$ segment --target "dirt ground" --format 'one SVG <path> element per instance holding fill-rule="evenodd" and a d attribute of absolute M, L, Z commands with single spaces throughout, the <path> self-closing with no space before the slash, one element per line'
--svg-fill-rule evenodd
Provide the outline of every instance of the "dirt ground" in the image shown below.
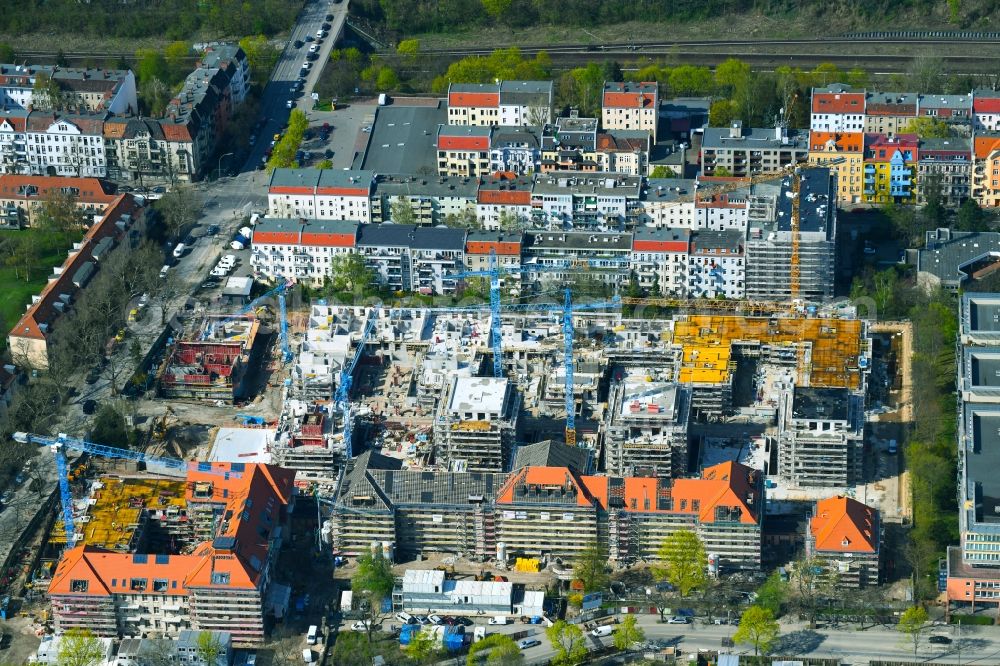
<path fill-rule="evenodd" d="M 36 651 L 40 643 L 40 638 L 35 635 L 35 630 L 38 625 L 29 617 L 16 616 L 6 621 L 0 621 L 0 631 L 11 634 L 12 640 L 9 648 L 0 653 L 0 659 L 6 664 L 19 665 L 27 662 L 28 657 Z"/>

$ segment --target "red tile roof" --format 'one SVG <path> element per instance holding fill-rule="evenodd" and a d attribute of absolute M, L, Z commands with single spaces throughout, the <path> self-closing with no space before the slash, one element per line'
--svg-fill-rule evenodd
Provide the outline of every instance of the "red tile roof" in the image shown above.
<path fill-rule="evenodd" d="M 973 109 L 974 113 L 987 113 L 991 114 L 996 113 L 1000 113 L 1000 96 L 992 97 L 980 97 L 976 96 L 973 100 Z"/>
<path fill-rule="evenodd" d="M 515 256 L 519 256 L 521 252 L 521 243 L 508 241 L 504 242 L 498 241 L 473 241 L 469 240 L 466 246 L 466 254 L 475 255 L 488 255 L 492 249 L 498 255 Z"/>
<path fill-rule="evenodd" d="M 57 177 L 4 174 L 0 176 L 0 199 L 39 199 L 45 196 L 51 189 L 62 190 L 67 187 L 77 190 L 77 200 L 82 203 L 98 203 L 109 205 L 115 200 L 116 195 L 111 192 L 111 184 L 96 178 Z M 26 187 L 34 187 L 36 191 L 30 197 L 23 193 Z"/>
<path fill-rule="evenodd" d="M 878 552 L 879 540 L 878 514 L 875 510 L 852 498 L 837 496 L 818 501 L 816 505 L 816 513 L 810 522 L 810 531 L 815 543 L 816 550 L 820 552 L 873 553 Z"/>
<path fill-rule="evenodd" d="M 448 107 L 454 107 L 494 108 L 500 106 L 500 98 L 499 91 L 495 92 L 450 92 L 448 98 Z"/>
<path fill-rule="evenodd" d="M 185 595 L 194 587 L 225 587 L 239 589 L 256 589 L 268 557 L 269 539 L 282 520 L 293 495 L 294 471 L 270 465 L 246 464 L 238 478 L 188 470 L 186 499 L 193 504 L 204 503 L 217 504 L 221 510 L 217 533 L 213 539 L 197 546 L 192 554 L 165 556 L 115 553 L 88 546 L 78 546 L 67 551 L 60 560 L 49 588 L 49 595 L 85 594 L 95 596 L 107 596 L 117 593 L 133 593 L 132 579 L 148 580 L 144 594 Z M 215 470 L 233 470 L 232 463 L 211 463 Z M 74 589 L 74 581 L 87 581 L 85 593 Z M 153 580 L 167 581 L 164 589 L 153 591 Z"/>
<path fill-rule="evenodd" d="M 0 118 L 0 131 L 24 132 L 26 128 L 26 124 L 27 118 L 24 116 L 4 116 Z M 9 125 L 11 129 L 4 129 L 5 124 Z"/>
<path fill-rule="evenodd" d="M 848 93 L 814 92 L 812 98 L 812 112 L 817 113 L 840 114 L 865 114 L 865 93 Z"/>
<path fill-rule="evenodd" d="M 506 190 L 484 189 L 481 188 L 478 193 L 477 202 L 485 204 L 516 205 L 530 205 L 531 201 L 531 192 L 528 190 Z"/>
<path fill-rule="evenodd" d="M 688 241 L 668 241 L 646 240 L 634 240 L 632 249 L 636 252 L 688 252 Z"/>
<path fill-rule="evenodd" d="M 61 313 L 55 306 L 61 294 L 73 295 L 78 288 L 72 283 L 76 272 L 85 264 L 93 260 L 92 252 L 95 245 L 104 238 L 121 236 L 122 232 L 116 225 L 122 215 L 129 214 L 135 217 L 143 209 L 131 195 L 123 194 L 118 197 L 105 212 L 101 220 L 90 227 L 80 244 L 80 249 L 72 253 L 62 265 L 61 272 L 55 280 L 50 280 L 39 295 L 39 300 L 31 306 L 9 333 L 11 338 L 45 339 L 46 334 L 42 329 L 43 324 L 50 328 Z"/>
<path fill-rule="evenodd" d="M 488 151 L 490 146 L 490 140 L 489 136 L 452 136 L 440 135 L 438 138 L 438 150 L 447 151 Z"/>
<path fill-rule="evenodd" d="M 976 159 L 987 159 L 994 151 L 1000 151 L 1000 136 L 976 136 L 974 139 L 974 145 L 973 149 Z"/>
<path fill-rule="evenodd" d="M 811 151 L 823 151 L 828 150 L 828 144 L 832 143 L 836 151 L 841 152 L 850 152 L 863 153 L 864 134 L 860 132 L 831 132 L 811 131 L 810 134 L 809 146 Z"/>

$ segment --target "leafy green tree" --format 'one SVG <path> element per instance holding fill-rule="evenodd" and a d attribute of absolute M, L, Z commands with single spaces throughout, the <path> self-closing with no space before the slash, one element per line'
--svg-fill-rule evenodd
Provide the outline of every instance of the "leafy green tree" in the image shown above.
<path fill-rule="evenodd" d="M 106 403 L 101 405 L 94 419 L 94 423 L 89 436 L 91 440 L 99 443 L 121 448 L 129 448 L 131 443 L 129 430 L 122 414 L 111 404 Z"/>
<path fill-rule="evenodd" d="M 416 224 L 416 215 L 412 205 L 409 200 L 401 196 L 397 196 L 390 204 L 390 218 L 393 223 L 398 224 Z"/>
<path fill-rule="evenodd" d="M 363 256 L 353 252 L 336 255 L 331 262 L 332 274 L 331 281 L 334 291 L 338 292 L 353 291 L 360 291 L 371 286 L 375 279 L 374 271 L 366 264 Z"/>
<path fill-rule="evenodd" d="M 736 93 L 735 91 L 747 88 L 753 74 L 750 65 L 738 59 L 730 58 L 717 66 L 714 77 L 715 83 L 730 94 Z"/>
<path fill-rule="evenodd" d="M 252 82 L 260 86 L 266 83 L 280 55 L 280 51 L 263 35 L 245 37 L 238 42 L 246 55 L 250 68 Z"/>
<path fill-rule="evenodd" d="M 196 221 L 202 207 L 202 201 L 199 195 L 189 186 L 180 186 L 174 188 L 154 202 L 153 208 L 162 216 L 164 226 L 169 236 L 179 235 L 188 227 Z"/>
<path fill-rule="evenodd" d="M 417 39 L 404 39 L 399 42 L 396 48 L 397 54 L 412 62 L 420 53 L 420 41 Z"/>
<path fill-rule="evenodd" d="M 739 626 L 733 636 L 733 640 L 738 643 L 753 645 L 755 656 L 768 653 L 780 633 L 780 627 L 770 610 L 754 605 L 747 608 L 742 614 Z"/>
<path fill-rule="evenodd" d="M 514 640 L 505 634 L 495 633 L 487 636 L 482 640 L 472 645 L 469 650 L 466 661 L 466 666 L 481 666 L 484 662 L 481 655 L 486 655 L 485 666 L 519 666 L 524 663 L 524 656 Z"/>
<path fill-rule="evenodd" d="M 739 119 L 739 106 L 737 102 L 727 99 L 721 99 L 712 102 L 709 109 L 709 125 L 713 127 L 729 127 L 733 121 Z"/>
<path fill-rule="evenodd" d="M 795 563 L 792 581 L 793 589 L 792 603 L 799 613 L 807 618 L 812 629 L 816 628 L 817 619 L 823 602 L 836 594 L 836 575 L 824 558 L 813 556 L 807 556 L 800 559 Z"/>
<path fill-rule="evenodd" d="M 146 113 L 151 116 L 162 116 L 165 112 L 171 98 L 171 94 L 170 90 L 165 82 L 159 78 L 153 77 L 140 83 L 138 89 L 140 106 L 144 107 Z"/>
<path fill-rule="evenodd" d="M 957 214 L 956 229 L 963 231 L 989 231 L 991 227 L 988 216 L 982 209 L 974 199 L 969 198 L 962 202 Z"/>
<path fill-rule="evenodd" d="M 952 136 L 952 131 L 950 126 L 944 120 L 923 116 L 912 118 L 899 132 L 904 133 L 917 134 L 921 139 L 938 138 L 944 139 Z"/>
<path fill-rule="evenodd" d="M 13 47 L 9 44 L 4 42 L 0 42 L 0 63 L 14 63 L 16 55 Z"/>
<path fill-rule="evenodd" d="M 325 159 L 316 164 L 316 168 L 321 170 L 328 169 L 332 169 L 333 165 L 332 161 L 328 159 Z"/>
<path fill-rule="evenodd" d="M 628 651 L 636 644 L 645 640 L 645 632 L 637 623 L 637 619 L 635 615 L 629 614 L 624 617 L 621 623 L 616 629 L 613 640 L 614 646 L 621 651 Z"/>
<path fill-rule="evenodd" d="M 501 231 L 522 231 L 526 226 L 516 213 L 510 211 L 504 210 L 499 213 L 498 221 Z"/>
<path fill-rule="evenodd" d="M 90 630 L 73 628 L 68 630 L 63 634 L 58 655 L 58 662 L 60 666 L 95 666 L 103 661 L 104 655 L 104 645 Z"/>
<path fill-rule="evenodd" d="M 545 630 L 552 646 L 556 653 L 550 663 L 554 666 L 575 666 L 582 663 L 586 660 L 588 652 L 583 633 L 579 626 L 560 620 Z"/>
<path fill-rule="evenodd" d="M 498 21 L 507 14 L 510 9 L 512 4 L 512 0 L 481 0 L 483 7 L 486 12 L 495 22 Z"/>
<path fill-rule="evenodd" d="M 368 552 L 361 555 L 357 561 L 357 567 L 351 582 L 351 588 L 361 607 L 367 624 L 368 643 L 371 644 L 372 634 L 376 627 L 387 614 L 382 611 L 383 603 L 391 597 L 395 579 L 392 572 L 391 564 L 382 554 L 381 550 L 376 549 L 374 553 Z"/>
<path fill-rule="evenodd" d="M 166 59 L 163 54 L 155 49 L 139 49 L 136 53 L 136 61 L 135 70 L 136 76 L 140 84 L 155 78 L 165 82 L 170 80 L 170 74 L 168 65 Z"/>
<path fill-rule="evenodd" d="M 905 643 L 912 644 L 914 655 L 916 657 L 925 626 L 928 621 L 928 613 L 923 607 L 918 605 L 906 609 L 901 617 L 896 629 L 903 635 Z"/>
<path fill-rule="evenodd" d="M 375 83 L 377 89 L 383 91 L 393 91 L 398 89 L 400 85 L 399 77 L 394 70 L 386 66 L 379 68 Z"/>
<path fill-rule="evenodd" d="M 687 597 L 692 591 L 702 588 L 707 581 L 707 558 L 702 541 L 694 531 L 685 529 L 672 532 L 665 538 L 657 552 L 658 562 L 653 568 L 653 573 L 656 578 L 671 583 L 682 597 Z"/>
<path fill-rule="evenodd" d="M 586 67 L 578 68 L 571 70 L 570 75 L 573 81 L 573 88 L 575 95 L 572 105 L 578 108 L 582 115 L 591 116 L 596 116 L 600 108 L 605 78 L 605 72 L 599 64 L 591 62 Z"/>
<path fill-rule="evenodd" d="M 178 40 L 170 43 L 165 47 L 163 53 L 169 75 L 170 82 L 176 82 L 184 79 L 191 67 L 188 61 L 193 52 L 191 44 L 183 41 Z"/>
<path fill-rule="evenodd" d="M 38 214 L 38 223 L 41 228 L 58 232 L 67 232 L 79 229 L 83 220 L 77 205 L 77 198 L 71 191 L 62 191 L 52 187 L 43 197 Z"/>
<path fill-rule="evenodd" d="M 575 560 L 574 577 L 582 582 L 586 593 L 601 591 L 607 588 L 610 579 L 607 572 L 608 552 L 596 541 L 592 541 L 585 546 Z"/>
<path fill-rule="evenodd" d="M 201 631 L 198 635 L 196 643 L 196 652 L 198 656 L 203 662 L 209 666 L 217 666 L 220 656 L 225 655 L 225 648 L 219 639 L 210 631 Z"/>
<path fill-rule="evenodd" d="M 788 584 L 781 577 L 778 572 L 773 572 L 765 581 L 757 591 L 757 596 L 754 604 L 765 609 L 770 611 L 774 617 L 780 617 L 782 612 L 782 608 L 788 593 Z"/>
<path fill-rule="evenodd" d="M 727 167 L 721 166 L 715 168 L 713 175 L 717 177 L 733 177 L 732 173 Z"/>
<path fill-rule="evenodd" d="M 482 228 L 482 224 L 478 218 L 474 207 L 466 207 L 461 212 L 455 213 L 449 213 L 445 218 L 444 225 L 454 228 L 461 228 L 473 230 L 477 230 Z"/>
<path fill-rule="evenodd" d="M 714 78 L 711 71 L 706 67 L 698 67 L 690 65 L 683 65 L 671 70 L 669 78 L 669 85 L 673 94 L 682 96 L 688 95 L 709 94 L 714 86 Z"/>
<path fill-rule="evenodd" d="M 46 72 L 39 72 L 36 76 L 33 86 L 32 103 L 35 109 L 40 110 L 57 111 L 62 109 L 63 105 L 63 92 L 57 81 L 53 80 Z"/>
<path fill-rule="evenodd" d="M 650 178 L 658 179 L 663 178 L 676 178 L 677 176 L 674 170 L 670 167 L 663 165 L 656 165 L 652 170 L 650 174 Z"/>
<path fill-rule="evenodd" d="M 411 635 L 411 640 L 403 649 L 404 654 L 414 661 L 420 664 L 429 662 L 432 659 L 440 652 L 438 643 L 432 633 L 420 630 Z"/>

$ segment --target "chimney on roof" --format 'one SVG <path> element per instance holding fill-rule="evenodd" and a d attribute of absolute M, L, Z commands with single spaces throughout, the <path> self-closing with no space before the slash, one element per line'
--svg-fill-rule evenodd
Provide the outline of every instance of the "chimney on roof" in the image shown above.
<path fill-rule="evenodd" d="M 729 135 L 729 138 L 742 138 L 742 120 L 735 120 L 731 123 Z"/>

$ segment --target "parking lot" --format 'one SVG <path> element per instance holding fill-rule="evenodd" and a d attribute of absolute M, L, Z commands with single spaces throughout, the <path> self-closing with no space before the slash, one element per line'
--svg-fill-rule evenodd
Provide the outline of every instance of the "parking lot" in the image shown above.
<path fill-rule="evenodd" d="M 311 137 L 303 142 L 302 149 L 311 153 L 311 159 L 299 166 L 312 166 L 325 159 L 330 159 L 335 169 L 352 169 L 356 156 L 361 152 L 369 135 L 361 130 L 370 124 L 376 107 L 375 100 L 363 100 L 339 107 L 336 111 L 323 111 L 309 110 L 306 114 L 310 122 Z M 326 141 L 321 140 L 319 131 L 325 123 L 329 124 L 330 133 Z M 324 154 L 327 150 L 332 151 L 329 158 Z"/>

